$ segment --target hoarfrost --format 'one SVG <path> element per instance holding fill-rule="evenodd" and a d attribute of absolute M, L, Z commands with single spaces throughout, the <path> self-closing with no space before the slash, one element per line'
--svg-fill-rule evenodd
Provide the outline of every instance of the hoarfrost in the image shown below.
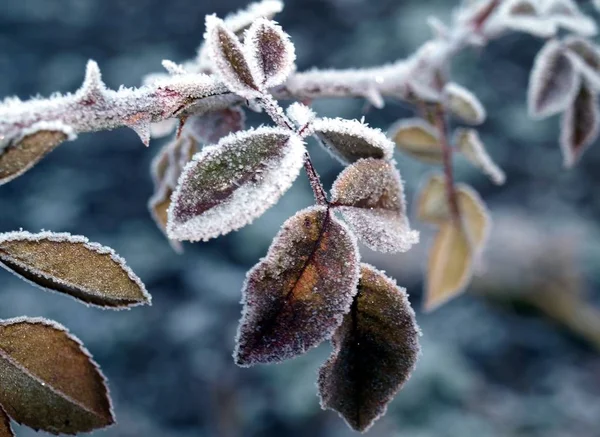
<path fill-rule="evenodd" d="M 472 164 L 480 169 L 497 185 L 503 185 L 506 179 L 505 173 L 495 164 L 487 152 L 483 143 L 481 140 L 477 131 L 473 129 L 466 129 L 460 128 L 455 131 L 454 144 Z"/>
<path fill-rule="evenodd" d="M 486 112 L 484 107 L 475 95 L 469 90 L 455 83 L 449 82 L 444 88 L 443 93 L 445 100 L 445 106 L 451 113 L 466 123 L 474 125 L 478 125 L 484 122 L 486 118 Z"/>

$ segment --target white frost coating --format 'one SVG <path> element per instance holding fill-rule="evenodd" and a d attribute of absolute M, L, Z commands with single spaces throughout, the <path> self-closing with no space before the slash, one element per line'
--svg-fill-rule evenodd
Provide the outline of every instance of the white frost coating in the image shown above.
<path fill-rule="evenodd" d="M 583 82 L 596 92 L 600 92 L 600 58 L 597 59 L 598 65 L 592 67 L 579 53 L 569 50 L 566 55 L 571 61 L 577 70 L 581 75 Z M 596 52 L 591 55 L 597 55 L 600 53 Z M 593 49 L 597 49 L 594 45 Z"/>
<path fill-rule="evenodd" d="M 172 75 L 176 75 L 187 74 L 187 73 L 186 69 L 182 66 L 172 61 L 168 60 L 163 60 L 161 63 L 163 67 L 167 70 L 168 73 Z"/>
<path fill-rule="evenodd" d="M 205 147 L 201 152 L 197 153 L 184 169 L 179 179 L 177 188 L 172 197 L 168 213 L 167 234 L 169 238 L 181 241 L 205 241 L 239 229 L 251 223 L 277 202 L 282 195 L 287 191 L 298 176 L 304 163 L 305 146 L 301 138 L 284 129 L 271 127 L 261 127 L 256 129 L 231 134 L 221 140 L 217 145 Z M 266 164 L 257 182 L 248 182 L 234 190 L 230 198 L 183 223 L 176 222 L 175 206 L 185 201 L 184 196 L 192 194 L 184 191 L 183 187 L 198 163 L 218 156 L 221 149 L 232 146 L 240 149 L 239 153 L 243 152 L 243 142 L 250 137 L 271 134 L 290 136 L 287 143 L 281 147 L 285 150 L 282 157 Z"/>
<path fill-rule="evenodd" d="M 152 297 L 147 291 L 142 281 L 131 269 L 126 263 L 127 262 L 111 248 L 89 241 L 86 237 L 67 233 L 59 233 L 44 231 L 36 234 L 25 231 L 15 231 L 6 233 L 0 233 L 0 245 L 5 242 L 14 241 L 26 241 L 35 242 L 44 240 L 62 243 L 81 244 L 88 249 L 99 254 L 107 254 L 128 276 L 138 287 L 146 301 L 137 302 L 131 303 L 121 307 L 107 307 L 85 302 L 67 294 L 66 295 L 85 305 L 114 310 L 126 309 L 143 304 L 151 305 Z M 69 287 L 82 289 L 79 285 L 72 284 L 55 277 L 51 277 L 40 271 L 32 270 L 27 266 L 23 265 L 20 266 L 38 275 Z M 19 275 L 0 262 L 0 266 L 29 283 L 43 290 L 48 291 L 55 292 L 53 289 L 46 288 Z M 88 289 L 84 290 L 87 294 L 103 297 Z M 66 293 L 60 293 L 62 296 Z"/>
<path fill-rule="evenodd" d="M 394 148 L 394 143 L 379 129 L 370 127 L 365 123 L 358 120 L 350 120 L 339 118 L 316 118 L 311 124 L 312 131 L 318 135 L 320 133 L 334 133 L 343 136 L 347 139 L 337 145 L 326 141 L 326 149 L 334 157 L 344 163 L 350 162 L 346 157 L 348 153 L 353 154 L 348 142 L 354 138 L 358 141 L 362 141 L 368 144 L 373 150 L 369 151 L 370 155 L 360 156 L 358 158 L 364 158 L 373 157 L 373 152 L 377 151 L 381 153 L 383 159 L 388 160 L 392 159 Z"/>
<path fill-rule="evenodd" d="M 233 32 L 226 28 L 223 21 L 214 15 L 206 15 L 206 31 L 204 37 L 214 66 L 220 77 L 227 87 L 233 92 L 247 99 L 251 99 L 259 97 L 262 95 L 252 75 L 244 55 L 244 48 Z M 225 50 L 227 50 L 229 55 L 234 58 L 235 66 L 226 56 Z"/>
<path fill-rule="evenodd" d="M 451 82 L 445 85 L 443 92 L 446 106 L 452 114 L 469 124 L 478 125 L 484 122 L 486 118 L 486 112 L 484 107 L 475 95 L 469 90 L 455 83 Z"/>
<path fill-rule="evenodd" d="M 172 133 L 176 128 L 178 124 L 178 121 L 175 117 L 170 119 L 166 119 L 155 123 L 151 123 L 150 128 L 150 133 L 152 138 L 161 138 L 166 136 Z"/>
<path fill-rule="evenodd" d="M 545 44 L 536 57 L 530 77 L 528 91 L 528 110 L 531 118 L 540 119 L 554 115 L 566 109 L 574 99 L 579 88 L 581 79 L 570 56 L 567 56 L 564 46 L 558 40 L 550 40 Z"/>
<path fill-rule="evenodd" d="M 558 30 L 554 21 L 542 16 L 542 12 L 538 1 L 534 0 L 510 0 L 504 2 L 500 5 L 498 13 L 492 20 L 491 26 L 495 27 L 499 33 L 507 29 L 509 30 L 520 31 L 544 38 L 548 38 L 554 36 Z"/>
<path fill-rule="evenodd" d="M 595 36 L 598 30 L 595 21 L 581 12 L 577 4 L 572 0 L 546 0 L 542 2 L 542 10 L 543 14 L 559 26 L 576 33 L 585 36 Z"/>
<path fill-rule="evenodd" d="M 293 102 L 286 110 L 286 115 L 294 122 L 296 126 L 300 128 L 306 126 L 310 123 L 316 118 L 316 114 L 312 109 L 307 106 L 303 104 L 298 102 Z"/>
<path fill-rule="evenodd" d="M 245 33 L 244 42 L 245 56 L 255 81 L 264 91 L 268 88 L 282 84 L 295 69 L 294 63 L 296 58 L 294 45 L 291 42 L 288 34 L 284 32 L 282 28 L 273 21 L 263 18 L 258 18 Z"/>
<path fill-rule="evenodd" d="M 481 140 L 477 131 L 473 129 L 466 129 L 458 128 L 455 133 L 455 137 L 454 141 L 455 145 L 471 163 L 477 167 L 492 180 L 495 185 L 503 185 L 506 179 L 505 173 L 495 164 L 487 152 Z"/>
<path fill-rule="evenodd" d="M 20 138 L 17 139 L 16 142 L 28 136 L 36 133 L 42 131 L 62 132 L 66 136 L 69 141 L 75 140 L 78 137 L 72 127 L 66 125 L 60 121 L 41 121 L 29 127 L 24 129 Z"/>
<path fill-rule="evenodd" d="M 450 30 L 440 19 L 434 16 L 427 16 L 427 23 L 432 31 L 434 37 L 438 39 L 445 39 L 449 36 Z"/>

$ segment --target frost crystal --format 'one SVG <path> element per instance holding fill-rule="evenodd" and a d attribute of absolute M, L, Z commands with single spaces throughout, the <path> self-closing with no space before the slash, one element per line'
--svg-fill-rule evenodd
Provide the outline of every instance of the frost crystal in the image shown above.
<path fill-rule="evenodd" d="M 563 45 L 555 40 L 550 40 L 537 55 L 530 77 L 528 93 L 528 106 L 531 117 L 536 118 L 544 118 L 560 112 L 567 108 L 576 96 L 581 79 L 570 57 L 566 55 Z"/>
<path fill-rule="evenodd" d="M 295 53 L 294 45 L 290 42 L 289 37 L 280 27 L 272 21 L 259 17 L 245 33 L 244 44 L 245 55 L 253 75 L 255 81 L 263 90 L 283 83 L 294 69 Z"/>
<path fill-rule="evenodd" d="M 405 201 L 402 183 L 400 176 L 393 163 L 375 159 L 363 159 L 346 168 L 338 177 L 331 190 L 332 202 L 340 211 L 360 240 L 364 242 L 371 249 L 383 252 L 405 252 L 419 241 L 419 233 L 411 230 L 407 219 Z"/>
<path fill-rule="evenodd" d="M 289 118 L 295 123 L 298 128 L 309 125 L 315 119 L 316 115 L 309 107 L 303 104 L 298 102 L 294 102 L 286 109 L 286 113 Z M 312 131 L 312 127 L 310 130 Z"/>
<path fill-rule="evenodd" d="M 484 172 L 496 185 L 502 185 L 505 181 L 506 177 L 504 172 L 496 165 L 488 154 L 476 130 L 459 128 L 455 133 L 454 143 L 469 161 Z"/>
<path fill-rule="evenodd" d="M 359 274 L 358 250 L 355 238 L 349 230 L 330 213 L 326 207 L 318 206 L 305 209 L 286 221 L 270 247 L 266 257 L 248 273 L 244 287 L 242 301 L 244 305 L 234 355 L 237 364 L 244 366 L 260 363 L 278 362 L 300 355 L 330 337 L 342 322 L 343 316 L 348 312 L 357 289 Z"/>
<path fill-rule="evenodd" d="M 179 180 L 177 189 L 172 197 L 167 228 L 168 236 L 173 239 L 194 241 L 207 240 L 243 227 L 261 215 L 281 197 L 297 177 L 303 165 L 305 149 L 303 141 L 297 136 L 286 130 L 278 128 L 264 127 L 230 135 L 221 140 L 217 145 L 205 147 L 185 168 Z"/>
<path fill-rule="evenodd" d="M 363 158 L 375 158 L 388 160 L 392 158 L 394 148 L 394 144 L 389 140 L 381 130 L 372 128 L 365 124 L 357 120 L 349 120 L 338 118 L 334 119 L 328 118 L 317 118 L 312 123 L 312 129 L 321 141 L 324 146 L 332 155 L 343 163 L 352 163 Z"/>
<path fill-rule="evenodd" d="M 486 117 L 486 112 L 484 107 L 473 93 L 467 89 L 455 83 L 450 82 L 445 86 L 443 92 L 445 101 L 445 105 L 451 113 L 466 123 L 474 125 L 478 125 L 484 122 Z"/>

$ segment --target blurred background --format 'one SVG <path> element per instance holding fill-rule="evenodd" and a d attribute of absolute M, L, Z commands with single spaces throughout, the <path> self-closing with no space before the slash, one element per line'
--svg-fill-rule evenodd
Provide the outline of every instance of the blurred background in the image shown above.
<path fill-rule="evenodd" d="M 599 436 L 600 406 L 600 196 L 596 195 L 600 174 L 600 146 L 591 147 L 575 170 L 564 171 L 558 144 L 558 119 L 530 122 L 525 111 L 526 86 L 533 58 L 543 42 L 523 34 L 513 34 L 495 41 L 483 51 L 465 52 L 454 60 L 454 80 L 473 89 L 487 107 L 489 116 L 480 133 L 492 156 L 508 174 L 506 186 L 496 187 L 467 163 L 457 159 L 458 179 L 479 190 L 492 212 L 495 227 L 479 273 L 468 293 L 430 314 L 421 314 L 422 278 L 432 231 L 413 220 L 414 227 L 422 230 L 422 243 L 407 254 L 388 256 L 361 249 L 365 260 L 383 269 L 408 289 L 422 330 L 422 354 L 415 373 L 368 435 L 392 437 L 494 436 Z M 153 296 L 153 307 L 114 312 L 85 307 L 70 299 L 38 290 L 0 270 L 0 317 L 43 316 L 64 324 L 87 345 L 109 379 L 119 425 L 95 434 L 109 436 L 342 437 L 355 435 L 335 413 L 320 410 L 315 383 L 317 369 L 331 352 L 328 343 L 285 364 L 239 369 L 231 358 L 240 310 L 240 291 L 246 271 L 262 257 L 284 219 L 313 201 L 307 180 L 302 176 L 282 200 L 250 227 L 208 243 L 185 245 L 185 255 L 176 255 L 147 212 L 146 203 L 153 191 L 148 165 L 166 140 L 154 140 L 148 151 L 131 129 L 118 130 L 85 135 L 58 148 L 27 174 L 0 188 L 0 233 L 17 229 L 67 231 L 115 248 L 142 279 Z M 246 5 L 244 0 L 95 0 L 1 0 L 0 5 L 0 96 L 27 97 L 75 90 L 81 83 L 87 58 L 98 61 L 108 87 L 137 86 L 145 74 L 160 70 L 161 59 L 181 62 L 193 56 L 203 34 L 205 14 L 215 12 L 221 17 Z M 430 36 L 425 20 L 430 13 L 446 21 L 455 2 L 446 0 L 287 0 L 284 12 L 277 18 L 295 42 L 299 68 L 372 66 L 405 57 Z M 352 118 L 365 115 L 367 123 L 385 129 L 397 119 L 413 115 L 407 107 L 391 102 L 382 110 L 366 110 L 363 100 L 329 100 L 314 102 L 319 114 Z M 419 182 L 432 168 L 399 154 L 397 158 L 411 204 Z M 342 168 L 312 144 L 314 163 L 328 187 Z M 35 432 L 16 426 L 17 436 L 32 436 Z"/>

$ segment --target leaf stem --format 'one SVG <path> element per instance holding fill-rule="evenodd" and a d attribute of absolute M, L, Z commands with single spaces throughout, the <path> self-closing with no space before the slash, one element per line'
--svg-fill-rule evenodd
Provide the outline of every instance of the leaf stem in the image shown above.
<path fill-rule="evenodd" d="M 446 115 L 444 109 L 441 105 L 436 105 L 435 112 L 435 125 L 437 129 L 443 154 L 443 163 L 446 186 L 446 193 L 448 202 L 453 220 L 458 224 L 460 220 L 460 212 L 455 188 L 452 161 L 452 156 L 453 150 L 448 141 L 448 132 L 446 119 Z"/>
<path fill-rule="evenodd" d="M 305 156 L 304 167 L 306 172 L 312 189 L 316 200 L 319 205 L 328 205 L 329 203 L 327 199 L 326 193 L 324 188 L 320 180 L 319 176 L 314 167 L 310 156 L 308 151 L 306 151 Z"/>

